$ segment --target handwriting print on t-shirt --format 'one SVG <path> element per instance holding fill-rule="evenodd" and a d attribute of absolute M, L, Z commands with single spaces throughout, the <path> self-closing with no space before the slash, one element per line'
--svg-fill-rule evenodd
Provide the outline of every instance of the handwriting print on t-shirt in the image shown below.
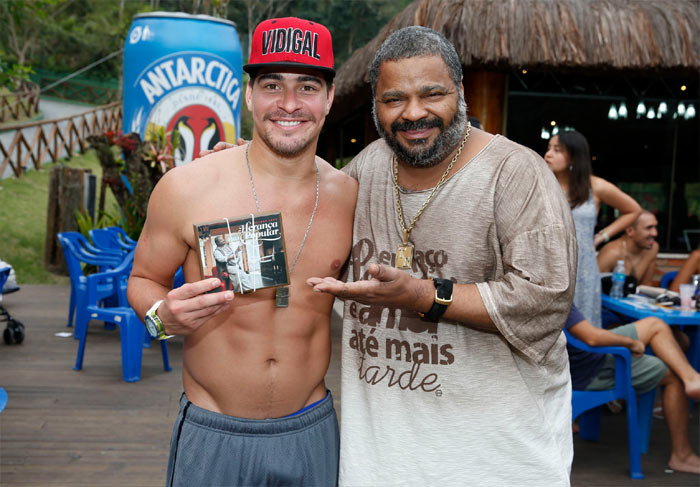
<path fill-rule="evenodd" d="M 414 312 L 393 308 L 350 302 L 348 311 L 355 325 L 351 331 L 347 346 L 357 353 L 358 378 L 371 385 L 399 388 L 403 390 L 430 392 L 441 396 L 440 369 L 454 364 L 453 345 L 440 340 L 437 323 L 424 321 Z M 397 253 L 390 250 L 380 250 L 370 239 L 361 239 L 354 245 L 351 257 L 351 274 L 356 281 L 368 279 L 367 266 L 372 263 L 394 266 Z M 440 269 L 448 263 L 448 254 L 443 250 L 427 250 L 415 249 L 411 275 L 418 278 L 427 278 L 440 275 Z"/>

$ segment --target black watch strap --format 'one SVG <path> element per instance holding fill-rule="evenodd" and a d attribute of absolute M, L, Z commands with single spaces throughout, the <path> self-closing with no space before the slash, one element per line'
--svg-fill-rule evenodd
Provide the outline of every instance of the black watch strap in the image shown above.
<path fill-rule="evenodd" d="M 434 301 L 430 309 L 427 313 L 418 313 L 425 321 L 438 322 L 440 318 L 444 313 L 452 301 L 453 286 L 453 282 L 448 279 L 433 278 L 435 289 L 435 296 Z"/>

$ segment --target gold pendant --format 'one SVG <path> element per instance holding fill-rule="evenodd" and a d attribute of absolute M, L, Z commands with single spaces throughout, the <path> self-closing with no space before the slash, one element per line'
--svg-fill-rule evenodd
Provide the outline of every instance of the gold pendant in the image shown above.
<path fill-rule="evenodd" d="M 275 305 L 279 308 L 284 308 L 288 307 L 289 303 L 289 287 L 287 286 L 276 287 L 275 299 L 276 299 Z"/>
<path fill-rule="evenodd" d="M 411 269 L 413 256 L 414 246 L 408 243 L 405 243 L 397 248 L 396 264 L 396 268 L 403 269 Z"/>

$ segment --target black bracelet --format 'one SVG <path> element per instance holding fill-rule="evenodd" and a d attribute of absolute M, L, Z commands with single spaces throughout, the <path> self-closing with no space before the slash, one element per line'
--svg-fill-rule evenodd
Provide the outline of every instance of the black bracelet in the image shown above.
<path fill-rule="evenodd" d="M 434 301 L 429 311 L 425 313 L 418 313 L 425 321 L 438 322 L 440 318 L 444 313 L 452 301 L 453 283 L 450 279 L 443 279 L 433 278 L 435 289 L 435 296 Z"/>

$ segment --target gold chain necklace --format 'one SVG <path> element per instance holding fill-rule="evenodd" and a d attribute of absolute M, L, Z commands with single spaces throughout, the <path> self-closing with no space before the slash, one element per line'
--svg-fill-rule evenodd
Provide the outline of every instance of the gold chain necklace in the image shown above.
<path fill-rule="evenodd" d="M 413 256 L 414 246 L 408 242 L 410 233 L 416 224 L 420 216 L 441 186 L 460 155 L 470 134 L 471 126 L 469 120 L 467 123 L 467 130 L 457 151 L 436 185 L 426 200 L 416 214 L 407 229 L 400 199 L 400 194 L 398 180 L 398 162 L 395 154 L 393 157 L 393 178 L 394 192 L 399 222 L 403 233 L 403 244 L 397 248 L 396 267 L 402 269 L 411 269 Z"/>

